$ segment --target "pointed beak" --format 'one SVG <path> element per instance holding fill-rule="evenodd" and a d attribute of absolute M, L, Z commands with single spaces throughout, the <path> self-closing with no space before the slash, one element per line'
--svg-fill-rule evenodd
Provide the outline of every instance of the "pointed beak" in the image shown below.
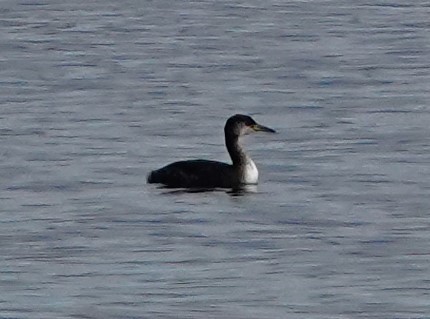
<path fill-rule="evenodd" d="M 276 131 L 268 127 L 267 127 L 259 124 L 255 124 L 251 126 L 252 129 L 257 132 L 263 132 L 276 133 Z"/>

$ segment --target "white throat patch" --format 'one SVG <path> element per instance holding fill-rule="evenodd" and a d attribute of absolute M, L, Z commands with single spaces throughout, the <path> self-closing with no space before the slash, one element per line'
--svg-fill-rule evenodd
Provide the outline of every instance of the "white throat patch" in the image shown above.
<path fill-rule="evenodd" d="M 247 158 L 245 169 L 243 173 L 243 183 L 246 184 L 257 184 L 258 182 L 258 174 L 259 176 L 258 170 L 255 164 L 251 158 Z"/>

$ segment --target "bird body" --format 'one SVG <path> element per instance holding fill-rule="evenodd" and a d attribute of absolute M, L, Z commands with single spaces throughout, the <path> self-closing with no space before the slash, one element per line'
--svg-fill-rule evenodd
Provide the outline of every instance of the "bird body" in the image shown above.
<path fill-rule="evenodd" d="M 274 133 L 274 130 L 258 124 L 249 116 L 237 114 L 228 119 L 224 129 L 226 146 L 232 160 L 232 164 L 209 160 L 192 160 L 175 162 L 168 165 L 157 170 L 152 171 L 148 176 L 147 182 L 163 184 L 168 187 L 183 188 L 234 188 L 244 184 L 258 184 L 258 170 L 252 159 L 245 152 L 239 143 L 239 137 L 248 134 L 252 132 L 261 131 Z"/>
<path fill-rule="evenodd" d="M 148 178 L 148 183 L 160 183 L 172 187 L 182 187 L 186 188 L 193 187 L 216 187 L 227 188 L 236 183 L 233 166 L 226 163 L 208 160 L 200 160 L 177 161 L 157 170 L 151 172 Z"/>

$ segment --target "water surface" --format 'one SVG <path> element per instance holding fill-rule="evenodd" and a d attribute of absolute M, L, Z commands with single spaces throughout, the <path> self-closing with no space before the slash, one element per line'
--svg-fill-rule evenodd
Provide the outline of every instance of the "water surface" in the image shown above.
<path fill-rule="evenodd" d="M 430 154 L 430 66 L 430 7 L 427 1 L 360 1 L 352 3 L 337 1 L 186 1 L 74 1 L 68 4 L 51 1 L 3 1 L 1 5 L 0 60 L 0 318 L 428 318 L 430 311 Z M 203 158 L 227 161 L 222 132 L 225 120 L 234 113 L 250 114 L 260 123 L 276 129 L 279 134 L 247 136 L 243 141 L 260 169 L 260 183 L 256 189 L 235 196 L 227 191 L 197 192 L 172 191 L 145 184 L 146 173 L 177 159 Z"/>

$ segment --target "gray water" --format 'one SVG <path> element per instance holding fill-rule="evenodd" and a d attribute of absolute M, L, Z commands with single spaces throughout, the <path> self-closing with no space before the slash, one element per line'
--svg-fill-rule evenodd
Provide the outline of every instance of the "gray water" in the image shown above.
<path fill-rule="evenodd" d="M 375 1 L 80 1 L 1 1 L 0 7 L 0 318 L 430 318 L 430 5 L 428 1 L 379 0 Z M 279 131 L 277 135 L 261 134 L 244 138 L 244 143 L 260 169 L 259 186 L 239 195 L 223 190 L 199 193 L 163 189 L 145 182 L 147 172 L 178 159 L 204 158 L 227 161 L 222 129 L 228 116 L 242 112 Z"/>

